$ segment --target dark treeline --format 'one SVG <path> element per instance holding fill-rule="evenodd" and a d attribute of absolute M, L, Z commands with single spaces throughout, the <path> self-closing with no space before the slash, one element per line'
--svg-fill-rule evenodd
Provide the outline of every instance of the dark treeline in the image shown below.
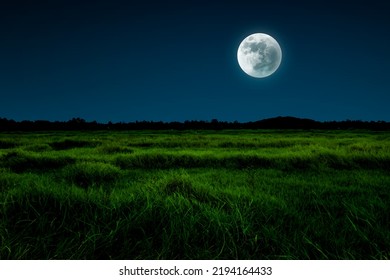
<path fill-rule="evenodd" d="M 233 122 L 221 121 L 214 119 L 210 121 L 186 121 L 184 122 L 140 121 L 124 123 L 125 122 L 114 123 L 110 122 L 106 123 L 99 123 L 95 121 L 89 122 L 81 118 L 74 118 L 68 121 L 55 121 L 53 122 L 44 120 L 30 121 L 15 121 L 4 118 L 0 118 L 0 131 L 41 131 L 64 130 L 157 130 L 211 130 L 234 129 L 322 129 L 327 130 L 342 129 L 340 130 L 353 129 L 382 130 L 390 130 L 390 122 L 380 121 L 366 121 L 356 120 L 334 121 L 321 122 L 309 119 L 304 119 L 292 117 L 277 117 L 251 122 L 241 123 L 237 121 Z"/>

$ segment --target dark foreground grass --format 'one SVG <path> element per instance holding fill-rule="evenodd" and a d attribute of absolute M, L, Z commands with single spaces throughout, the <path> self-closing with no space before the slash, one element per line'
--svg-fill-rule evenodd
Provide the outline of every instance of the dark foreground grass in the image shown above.
<path fill-rule="evenodd" d="M 223 131 L 218 133 L 194 132 L 175 133 L 149 132 L 127 133 L 78 133 L 63 135 L 32 134 L 0 136 L 0 192 L 0 259 L 390 259 L 390 160 L 389 135 L 385 133 L 351 132 L 293 132 L 251 131 L 233 132 Z"/>

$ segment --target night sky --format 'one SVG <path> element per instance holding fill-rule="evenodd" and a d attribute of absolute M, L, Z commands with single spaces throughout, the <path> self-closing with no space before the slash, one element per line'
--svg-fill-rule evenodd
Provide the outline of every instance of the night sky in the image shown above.
<path fill-rule="evenodd" d="M 77 116 L 88 121 L 106 122 L 210 120 L 247 122 L 279 116 L 292 116 L 322 121 L 341 120 L 390 120 L 390 1 L 367 1 L 260 1 L 192 1 L 122 1 L 116 0 L 104 1 L 60 0 L 34 1 L 2 0 L 0 4 L 0 117 L 17 120 L 56 120 L 65 121 Z M 246 36 L 258 32 L 270 34 L 279 42 L 283 53 L 282 63 L 277 71 L 267 78 L 257 79 L 246 75 L 240 68 L 237 61 L 237 47 Z"/>

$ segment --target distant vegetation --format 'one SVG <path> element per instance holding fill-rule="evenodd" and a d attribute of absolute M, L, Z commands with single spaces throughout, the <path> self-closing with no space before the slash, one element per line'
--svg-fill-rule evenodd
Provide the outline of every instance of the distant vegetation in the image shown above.
<path fill-rule="evenodd" d="M 0 134 L 0 259 L 390 259 L 390 133 L 382 131 L 262 130 L 180 131 L 149 131 L 44 132 L 9 132 Z"/>
<path fill-rule="evenodd" d="M 33 121 L 25 121 L 17 122 L 13 120 L 9 120 L 4 118 L 0 118 L 0 131 L 38 131 L 61 130 L 88 130 L 92 131 L 101 130 L 164 130 L 172 129 L 177 130 L 211 130 L 234 129 L 319 129 L 323 130 L 336 129 L 355 129 L 378 130 L 390 130 L 390 122 L 380 121 L 364 121 L 354 120 L 321 122 L 309 119 L 304 119 L 292 117 L 277 117 L 251 122 L 241 123 L 236 121 L 234 122 L 219 121 L 215 119 L 208 121 L 167 122 L 141 121 L 125 123 L 114 123 L 110 122 L 103 124 L 95 121 L 89 122 L 80 118 L 74 118 L 68 121 L 64 122 L 57 121 L 53 122 L 43 120 Z"/>

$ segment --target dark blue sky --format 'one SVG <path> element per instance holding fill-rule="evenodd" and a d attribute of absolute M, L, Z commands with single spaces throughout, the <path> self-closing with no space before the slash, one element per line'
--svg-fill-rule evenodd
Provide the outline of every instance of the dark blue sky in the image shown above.
<path fill-rule="evenodd" d="M 89 121 L 109 122 L 144 120 L 167 121 L 202 120 L 250 121 L 279 116 L 291 116 L 321 120 L 390 120 L 390 5 L 388 1 L 320 1 L 192 1 L 84 1 L 80 0 L 32 1 L 0 1 L 0 117 L 18 120 L 66 120 L 78 116 Z M 271 77 L 256 79 L 246 75 L 238 65 L 236 55 L 239 44 L 247 35 L 258 32 L 267 33 L 277 39 L 284 53 L 281 67 Z"/>

